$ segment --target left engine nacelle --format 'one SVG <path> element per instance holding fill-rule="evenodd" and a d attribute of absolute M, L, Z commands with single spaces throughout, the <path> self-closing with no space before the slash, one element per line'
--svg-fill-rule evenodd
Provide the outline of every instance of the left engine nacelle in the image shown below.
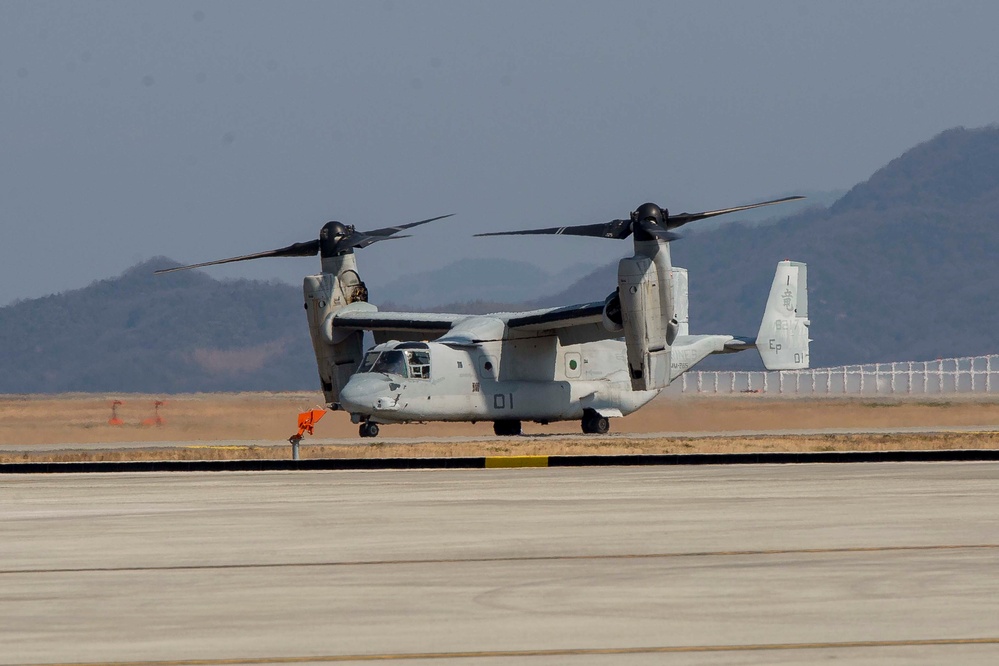
<path fill-rule="evenodd" d="M 339 336 L 333 341 L 325 332 L 326 322 L 331 315 L 346 306 L 357 285 L 343 285 L 341 277 L 330 273 L 305 277 L 303 284 L 303 289 L 310 333 L 315 353 L 322 387 L 327 404 L 333 405 L 339 401 L 339 393 L 363 360 L 363 331 L 353 331 Z"/>

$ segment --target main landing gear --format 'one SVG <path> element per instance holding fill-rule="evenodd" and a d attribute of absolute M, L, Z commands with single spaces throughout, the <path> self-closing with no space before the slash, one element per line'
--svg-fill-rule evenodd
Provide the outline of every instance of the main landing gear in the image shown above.
<path fill-rule="evenodd" d="M 365 438 L 371 438 L 376 437 L 379 433 L 379 427 L 375 422 L 368 421 L 360 423 L 359 430 L 360 437 Z"/>
<path fill-rule="evenodd" d="M 521 434 L 521 421 L 517 420 L 499 420 L 494 422 L 494 433 L 498 436 L 515 436 Z"/>
<path fill-rule="evenodd" d="M 606 434 L 609 430 L 609 420 L 593 410 L 585 410 L 582 422 L 582 432 L 588 434 Z"/>

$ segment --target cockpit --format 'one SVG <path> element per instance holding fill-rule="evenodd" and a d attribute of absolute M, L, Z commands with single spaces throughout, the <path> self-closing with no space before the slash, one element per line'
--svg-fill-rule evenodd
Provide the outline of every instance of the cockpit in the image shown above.
<path fill-rule="evenodd" d="M 426 343 L 412 342 L 397 343 L 392 349 L 373 349 L 367 353 L 356 373 L 382 373 L 400 376 L 404 378 L 427 380 L 431 379 L 430 368 L 431 364 L 429 347 Z"/>

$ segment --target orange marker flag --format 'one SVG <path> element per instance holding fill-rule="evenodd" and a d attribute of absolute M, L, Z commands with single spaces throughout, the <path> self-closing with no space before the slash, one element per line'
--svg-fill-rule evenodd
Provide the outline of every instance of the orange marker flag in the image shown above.
<path fill-rule="evenodd" d="M 298 414 L 298 430 L 297 437 L 300 438 L 307 432 L 309 435 L 313 435 L 314 426 L 326 413 L 326 409 L 314 409 Z"/>

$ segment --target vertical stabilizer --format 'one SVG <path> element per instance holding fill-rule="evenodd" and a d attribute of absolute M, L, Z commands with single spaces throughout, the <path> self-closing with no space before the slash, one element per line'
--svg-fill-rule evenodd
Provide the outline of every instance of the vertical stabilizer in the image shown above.
<path fill-rule="evenodd" d="M 778 263 L 762 322 L 755 344 L 768 371 L 809 368 L 809 349 L 807 301 L 807 265 L 799 262 L 783 261 Z"/>

